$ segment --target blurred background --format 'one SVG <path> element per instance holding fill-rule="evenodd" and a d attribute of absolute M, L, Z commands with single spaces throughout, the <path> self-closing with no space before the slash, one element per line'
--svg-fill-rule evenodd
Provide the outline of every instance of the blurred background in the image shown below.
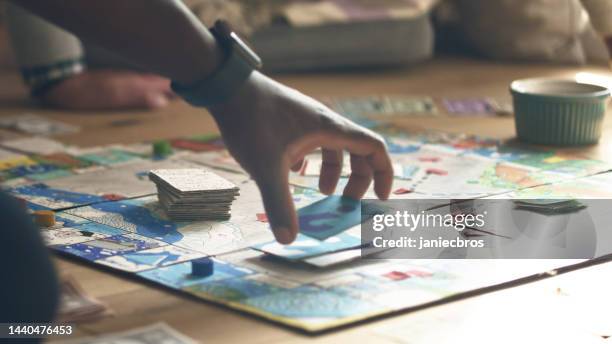
<path fill-rule="evenodd" d="M 595 31 L 583 3 L 598 2 L 602 8 L 600 22 L 609 19 L 612 4 L 604 4 L 605 0 L 331 0 L 184 0 L 185 4 L 209 27 L 218 18 L 225 18 L 252 44 L 264 60 L 264 69 L 269 72 L 299 72 L 414 65 L 438 55 L 456 55 L 508 62 L 535 62 L 576 65 L 585 64 L 606 64 L 609 60 L 604 41 Z M 88 42 L 83 42 L 70 34 L 16 7 L 5 3 L 0 14 L 0 68 L 20 72 L 32 95 L 36 96 L 38 85 L 50 78 L 64 79 L 91 70 L 138 70 L 138 68 Z M 66 95 L 51 95 L 45 100 L 53 106 L 79 108 L 73 99 L 84 98 L 84 108 L 102 106 L 80 95 L 68 100 Z M 77 89 L 95 89 L 111 78 L 114 85 L 125 83 L 124 76 L 99 74 Z M 142 92 L 158 92 L 147 89 Z M 135 86 L 145 88 L 154 86 Z"/>

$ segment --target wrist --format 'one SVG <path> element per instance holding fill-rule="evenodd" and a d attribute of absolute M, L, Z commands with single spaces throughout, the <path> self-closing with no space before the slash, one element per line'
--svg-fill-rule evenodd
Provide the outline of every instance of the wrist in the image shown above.
<path fill-rule="evenodd" d="M 46 82 L 46 83 L 31 88 L 30 94 L 34 98 L 45 100 L 48 96 L 55 89 L 59 87 L 68 80 L 72 79 L 76 76 L 75 75 L 67 77 Z"/>
<path fill-rule="evenodd" d="M 85 69 L 85 65 L 81 57 L 58 62 L 48 65 L 32 67 L 26 67 L 20 69 L 25 82 L 30 88 L 30 93 L 32 97 L 40 98 L 50 90 L 64 81 L 82 73 Z"/>
<path fill-rule="evenodd" d="M 236 117 L 246 112 L 243 109 L 250 109 L 254 107 L 254 102 L 258 100 L 256 95 L 260 77 L 261 78 L 266 76 L 257 71 L 253 71 L 248 77 L 235 91 L 233 95 L 224 101 L 208 106 L 207 108 L 217 124 L 221 126 L 229 121 L 234 121 Z"/>
<path fill-rule="evenodd" d="M 198 59 L 196 65 L 191 67 L 182 74 L 173 77 L 172 79 L 176 82 L 187 87 L 192 87 L 200 81 L 211 77 L 223 64 L 227 57 L 226 51 L 218 44 L 216 39 L 211 32 L 206 32 L 203 37 L 203 47 L 202 51 L 195 52 L 200 56 L 204 56 L 206 58 Z"/>
<path fill-rule="evenodd" d="M 223 21 L 217 21 L 214 26 L 210 31 L 215 38 L 218 46 L 223 50 L 225 59 L 223 61 L 212 74 L 205 78 L 189 84 L 182 83 L 176 79 L 172 83 L 172 88 L 174 92 L 182 97 L 192 105 L 202 107 L 209 107 L 219 104 L 228 102 L 234 95 L 250 77 L 253 72 L 261 68 L 261 60 L 231 29 L 228 24 Z"/>

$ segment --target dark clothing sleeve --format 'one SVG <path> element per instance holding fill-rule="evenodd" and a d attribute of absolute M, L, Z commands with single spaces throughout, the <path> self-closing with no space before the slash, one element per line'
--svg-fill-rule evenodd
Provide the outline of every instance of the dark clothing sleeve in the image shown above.
<path fill-rule="evenodd" d="M 44 245 L 38 229 L 33 224 L 30 218 L 18 201 L 0 191 L 0 269 L 0 323 L 47 322 L 52 322 L 58 303 L 58 284 L 53 264 L 50 259 L 48 250 Z"/>

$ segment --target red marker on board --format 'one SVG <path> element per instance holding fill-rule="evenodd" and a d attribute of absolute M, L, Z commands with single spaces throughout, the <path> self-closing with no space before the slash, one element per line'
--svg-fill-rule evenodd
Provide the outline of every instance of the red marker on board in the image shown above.
<path fill-rule="evenodd" d="M 424 156 L 422 157 L 418 157 L 419 161 L 424 162 L 439 162 L 440 160 L 440 158 L 438 157 L 430 157 Z"/>
<path fill-rule="evenodd" d="M 393 191 L 393 194 L 397 195 L 408 194 L 414 192 L 412 189 L 402 188 L 396 189 L 398 190 Z"/>
<path fill-rule="evenodd" d="M 445 176 L 448 175 L 448 172 L 444 170 L 440 169 L 432 168 L 430 168 L 426 170 L 427 175 L 428 174 L 433 174 L 441 176 Z"/>

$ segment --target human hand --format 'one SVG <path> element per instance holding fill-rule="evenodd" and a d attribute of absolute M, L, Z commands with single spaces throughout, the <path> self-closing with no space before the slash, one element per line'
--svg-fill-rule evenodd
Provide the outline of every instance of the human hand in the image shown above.
<path fill-rule="evenodd" d="M 89 70 L 66 79 L 53 86 L 41 96 L 41 100 L 48 105 L 60 108 L 78 110 L 125 109 L 154 109 L 166 106 L 171 98 L 175 96 L 170 87 L 170 81 L 163 77 L 151 74 L 144 74 L 131 71 L 97 70 Z"/>
<path fill-rule="evenodd" d="M 390 192 L 393 178 L 393 169 L 383 139 L 375 133 L 356 124 L 332 111 L 319 102 L 295 90 L 278 83 L 258 72 L 253 72 L 247 81 L 233 98 L 223 104 L 209 107 L 219 127 L 229 151 L 256 182 L 260 190 L 271 227 L 278 242 L 288 244 L 294 240 L 298 231 L 298 222 L 288 182 L 289 169 L 299 170 L 304 156 L 317 148 L 322 148 L 322 166 L 319 183 L 320 191 L 325 194 L 333 194 L 341 173 L 344 149 L 349 152 L 352 172 L 343 195 L 358 199 L 364 196 L 373 178 L 376 195 L 382 199 L 387 199 Z"/>

